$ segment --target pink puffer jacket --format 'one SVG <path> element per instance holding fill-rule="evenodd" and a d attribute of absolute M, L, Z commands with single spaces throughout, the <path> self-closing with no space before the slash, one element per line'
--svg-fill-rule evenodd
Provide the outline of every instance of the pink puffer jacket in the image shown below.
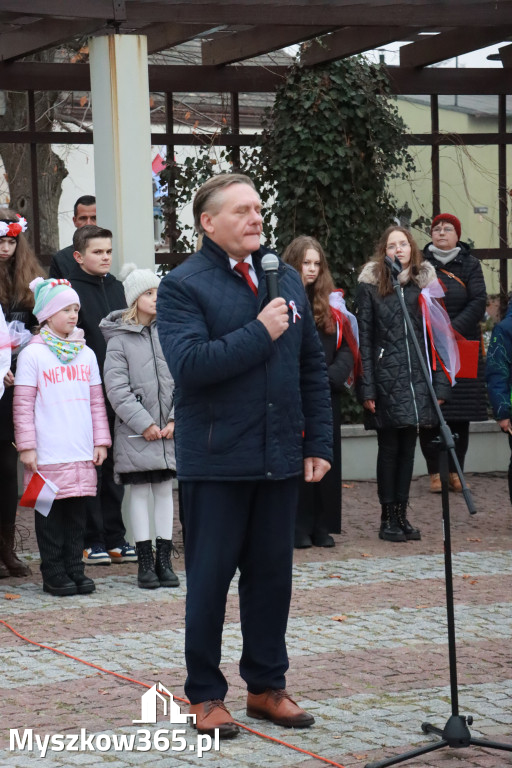
<path fill-rule="evenodd" d="M 97 492 L 97 478 L 96 469 L 92 461 L 81 461 L 47 465 L 38 465 L 38 470 L 59 488 L 57 499 L 70 497 L 95 496 Z M 14 394 L 13 415 L 14 419 L 16 446 L 18 451 L 36 449 L 36 436 L 34 420 L 34 412 L 37 388 L 32 386 L 16 385 Z M 101 385 L 92 385 L 90 389 L 90 403 L 92 418 L 94 446 L 111 446 L 111 439 Z M 24 476 L 24 489 L 33 475 L 25 469 Z"/>

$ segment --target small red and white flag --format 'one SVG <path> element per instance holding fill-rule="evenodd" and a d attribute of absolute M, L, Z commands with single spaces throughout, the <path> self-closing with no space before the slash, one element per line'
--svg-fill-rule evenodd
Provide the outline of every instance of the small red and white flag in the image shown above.
<path fill-rule="evenodd" d="M 23 507 L 33 508 L 44 516 L 48 516 L 55 498 L 59 489 L 56 485 L 42 475 L 41 473 L 37 472 L 32 477 L 27 486 L 27 487 L 20 500 L 19 505 Z"/>

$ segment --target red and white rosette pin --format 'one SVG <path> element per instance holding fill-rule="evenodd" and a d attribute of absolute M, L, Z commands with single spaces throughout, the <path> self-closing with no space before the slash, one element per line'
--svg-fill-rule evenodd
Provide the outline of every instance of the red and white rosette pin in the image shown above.
<path fill-rule="evenodd" d="M 301 319 L 301 315 L 299 313 L 296 305 L 294 301 L 295 300 L 290 300 L 288 305 L 290 309 L 292 312 L 292 321 L 295 325 L 297 319 Z"/>

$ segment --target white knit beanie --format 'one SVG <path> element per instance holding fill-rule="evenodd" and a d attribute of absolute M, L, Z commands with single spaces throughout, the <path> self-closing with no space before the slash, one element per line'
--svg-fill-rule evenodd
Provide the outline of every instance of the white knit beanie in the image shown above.
<path fill-rule="evenodd" d="M 152 288 L 158 288 L 161 279 L 150 269 L 139 269 L 135 263 L 127 263 L 122 268 L 119 274 L 119 278 L 123 284 L 127 305 L 129 308 L 137 300 L 142 293 Z"/>

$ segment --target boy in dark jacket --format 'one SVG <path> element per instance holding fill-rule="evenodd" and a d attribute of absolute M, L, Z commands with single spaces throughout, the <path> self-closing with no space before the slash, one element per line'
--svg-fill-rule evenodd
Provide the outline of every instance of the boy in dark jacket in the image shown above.
<path fill-rule="evenodd" d="M 123 286 L 110 272 L 112 257 L 112 234 L 110 230 L 93 225 L 87 225 L 76 230 L 73 239 L 75 265 L 69 276 L 69 280 L 80 298 L 81 305 L 77 327 L 83 328 L 87 345 L 95 352 L 102 378 L 107 345 L 99 326 L 101 320 L 114 310 L 126 308 L 126 303 Z M 138 560 L 134 548 L 126 542 L 121 507 L 123 496 L 123 487 L 115 484 L 113 477 L 113 449 L 109 449 L 107 458 L 98 474 L 98 494 L 87 503 L 87 523 L 85 539 L 84 562 L 88 564 L 100 564 L 107 565 L 113 562 L 132 562 Z M 107 403 L 107 411 L 112 439 L 115 414 Z"/>
<path fill-rule="evenodd" d="M 494 327 L 487 354 L 486 369 L 486 376 L 488 393 L 495 418 L 504 432 L 508 432 L 509 444 L 512 452 L 512 427 L 511 423 L 512 413 L 511 399 L 512 393 L 512 301 L 510 301 L 504 319 Z M 509 493 L 512 504 L 512 453 L 508 473 Z"/>

